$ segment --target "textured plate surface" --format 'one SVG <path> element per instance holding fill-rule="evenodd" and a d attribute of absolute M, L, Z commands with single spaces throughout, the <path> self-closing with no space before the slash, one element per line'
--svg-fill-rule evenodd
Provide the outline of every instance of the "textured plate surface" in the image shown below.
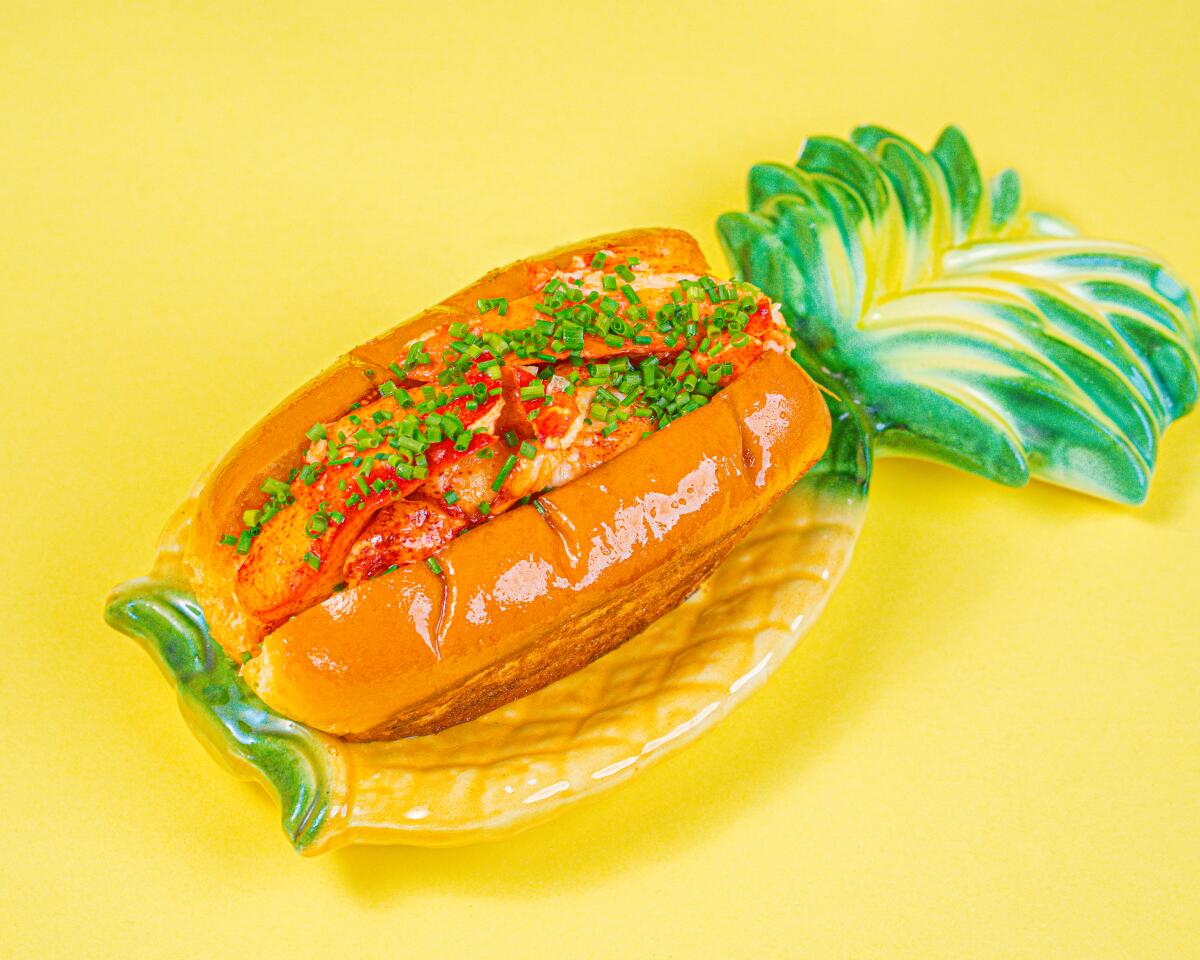
<path fill-rule="evenodd" d="M 843 414 L 825 460 L 777 504 L 690 599 L 626 645 L 579 672 L 477 720 L 431 736 L 391 742 L 345 743 L 273 713 L 240 681 L 234 665 L 207 633 L 201 610 L 189 592 L 176 557 L 191 518 L 191 503 L 185 504 L 164 534 L 154 574 L 119 587 L 107 605 L 110 623 L 142 642 L 178 688 L 183 710 L 193 728 L 239 771 L 272 787 L 281 799 L 284 827 L 298 850 L 315 854 L 351 841 L 452 844 L 499 836 L 537 823 L 574 803 L 605 790 L 690 741 L 730 711 L 780 664 L 823 606 L 849 561 L 863 516 L 867 475 L 860 432 Z"/>

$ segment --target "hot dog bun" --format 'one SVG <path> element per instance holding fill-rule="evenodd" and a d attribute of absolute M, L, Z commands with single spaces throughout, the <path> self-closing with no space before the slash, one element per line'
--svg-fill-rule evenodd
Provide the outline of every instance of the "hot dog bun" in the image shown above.
<path fill-rule="evenodd" d="M 262 480 L 301 464 L 307 426 L 339 417 L 349 405 L 378 393 L 378 374 L 412 339 L 450 320 L 478 316 L 477 299 L 519 298 L 539 289 L 534 265 L 564 268 L 582 254 L 602 247 L 620 258 L 633 257 L 663 273 L 706 274 L 708 267 L 693 237 L 676 230 L 638 230 L 597 238 L 495 271 L 400 327 L 361 346 L 298 391 L 251 431 L 213 471 L 203 490 L 185 557 L 195 591 L 214 636 L 232 655 L 246 659 L 242 677 L 268 704 L 287 716 L 348 739 L 371 740 L 425 734 L 474 718 L 580 668 L 625 641 L 685 598 L 761 515 L 822 453 L 829 436 L 829 413 L 813 381 L 782 352 L 764 353 L 707 403 L 577 478 L 472 529 L 440 551 L 434 569 L 418 562 L 349 587 L 281 622 L 266 624 L 242 608 L 235 585 L 237 566 L 217 541 L 256 500 Z"/>

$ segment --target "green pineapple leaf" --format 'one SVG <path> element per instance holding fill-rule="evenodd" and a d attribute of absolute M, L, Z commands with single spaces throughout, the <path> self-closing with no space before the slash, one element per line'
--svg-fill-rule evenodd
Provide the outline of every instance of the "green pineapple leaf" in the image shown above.
<path fill-rule="evenodd" d="M 1020 486 L 1033 477 L 1114 500 L 1138 503 L 1145 498 L 1162 430 L 1197 402 L 1200 344 L 1196 304 L 1189 290 L 1157 259 L 1134 246 L 1080 237 L 1060 219 L 1023 210 L 1018 176 L 1010 170 L 985 183 L 963 133 L 949 126 L 928 153 L 881 127 L 862 127 L 848 141 L 810 138 L 795 165 L 756 165 L 749 177 L 749 212 L 725 214 L 718 222 L 721 239 L 737 272 L 782 304 L 797 340 L 797 358 L 811 374 L 855 408 L 870 427 L 875 453 L 917 456 L 941 461 L 1007 484 Z"/>

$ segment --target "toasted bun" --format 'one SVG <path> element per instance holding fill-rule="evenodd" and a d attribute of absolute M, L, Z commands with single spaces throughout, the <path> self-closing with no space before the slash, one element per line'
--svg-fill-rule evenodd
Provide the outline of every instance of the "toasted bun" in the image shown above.
<path fill-rule="evenodd" d="M 313 422 L 330 421 L 377 388 L 371 372 L 385 368 L 409 341 L 448 319 L 476 313 L 475 300 L 528 295 L 534 288 L 531 261 L 566 267 L 580 254 L 601 247 L 651 263 L 660 272 L 703 273 L 709 269 L 694 239 L 684 232 L 651 228 L 598 237 L 499 269 L 387 334 L 361 345 L 290 397 L 243 438 L 214 470 L 201 493 L 184 560 L 214 637 L 234 656 L 259 651 L 243 668 L 243 677 L 266 702 L 285 715 L 348 739 L 371 740 L 425 734 L 471 719 L 573 672 L 622 643 L 685 598 L 769 506 L 823 453 L 830 430 L 828 411 L 813 382 L 782 353 L 767 353 L 707 404 L 578 479 L 523 506 L 489 520 L 439 552 L 440 577 L 419 563 L 348 589 L 290 619 L 272 633 L 240 607 L 234 587 L 235 566 L 217 542 L 258 499 L 261 482 L 300 463 L 307 429 Z"/>
<path fill-rule="evenodd" d="M 429 733 L 474 718 L 576 670 L 624 642 L 681 601 L 728 552 L 745 531 L 824 451 L 830 428 L 828 409 L 812 381 L 789 358 L 774 352 L 763 357 L 709 403 L 575 481 L 538 498 L 544 514 L 532 505 L 515 509 L 475 529 L 440 554 L 441 577 L 418 564 L 345 591 L 295 617 L 267 637 L 260 654 L 244 668 L 244 678 L 269 705 L 292 718 L 350 739 L 371 740 Z"/>

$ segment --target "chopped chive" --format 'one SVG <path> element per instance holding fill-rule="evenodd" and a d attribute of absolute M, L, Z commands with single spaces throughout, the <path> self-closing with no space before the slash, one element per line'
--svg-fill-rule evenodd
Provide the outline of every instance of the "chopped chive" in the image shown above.
<path fill-rule="evenodd" d="M 303 557 L 303 561 L 315 571 L 319 571 L 320 569 L 321 561 L 319 557 L 311 552 L 306 552 Z"/>
<path fill-rule="evenodd" d="M 514 454 L 510 454 L 505 461 L 491 486 L 494 491 L 499 492 L 508 476 L 516 465 L 518 457 Z"/>
<path fill-rule="evenodd" d="M 451 489 L 445 493 L 444 498 L 446 504 L 453 505 L 458 502 L 460 498 L 458 493 Z"/>
<path fill-rule="evenodd" d="M 429 557 L 426 561 L 428 568 L 436 575 L 441 575 L 443 571 L 437 559 L 433 557 Z"/>
<path fill-rule="evenodd" d="M 281 500 L 290 496 L 290 489 L 287 484 L 273 477 L 268 477 L 260 487 L 261 492 L 265 493 L 277 500 Z"/>
<path fill-rule="evenodd" d="M 484 339 L 493 357 L 498 359 L 512 351 L 512 347 L 506 339 L 495 333 L 488 333 L 484 335 Z"/>

